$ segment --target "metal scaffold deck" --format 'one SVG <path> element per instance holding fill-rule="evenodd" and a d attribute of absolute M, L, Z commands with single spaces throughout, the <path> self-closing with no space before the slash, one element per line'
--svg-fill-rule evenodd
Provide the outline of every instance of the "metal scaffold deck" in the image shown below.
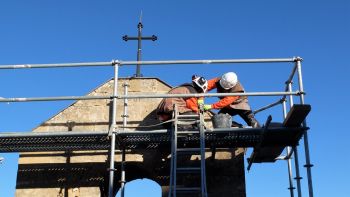
<path fill-rule="evenodd" d="M 22 133 L 0 133 L 0 152 L 30 152 L 78 150 L 110 150 L 110 141 L 107 132 L 53 132 L 39 133 L 24 132 Z M 249 128 L 239 128 L 223 131 L 206 131 L 205 136 L 206 144 L 215 145 L 215 147 L 223 147 L 227 148 L 232 147 L 254 147 L 260 142 L 263 130 L 261 129 Z M 117 133 L 126 149 L 155 149 L 163 145 L 169 145 L 171 141 L 171 137 L 168 131 L 159 130 L 161 131 L 140 132 L 136 131 L 124 132 Z M 276 136 L 276 140 L 271 140 L 266 142 L 266 146 L 292 146 L 297 144 L 301 137 L 304 130 L 303 128 L 276 128 L 268 130 L 268 132 Z M 191 134 L 186 137 L 179 139 L 178 143 L 181 144 L 185 143 L 189 146 L 193 146 L 197 144 L 199 140 L 199 135 L 195 134 Z"/>
<path fill-rule="evenodd" d="M 253 151 L 248 161 L 248 170 L 253 163 L 268 162 L 275 162 L 284 150 L 288 153 L 282 160 L 287 160 L 289 176 L 289 184 L 290 196 L 294 197 L 293 175 L 291 161 L 294 157 L 295 165 L 295 176 L 298 196 L 301 196 L 301 187 L 297 146 L 302 137 L 304 146 L 309 196 L 313 197 L 310 155 L 309 150 L 306 118 L 311 109 L 310 105 L 305 104 L 303 83 L 301 69 L 301 58 L 296 57 L 292 58 L 264 59 L 237 59 L 215 60 L 188 60 L 166 61 L 121 61 L 81 63 L 47 64 L 1 65 L 0 69 L 23 69 L 69 67 L 95 66 L 114 66 L 114 74 L 113 95 L 103 96 L 72 96 L 50 97 L 16 98 L 0 98 L 0 102 L 20 102 L 43 101 L 74 100 L 92 100 L 105 99 L 111 101 L 111 116 L 108 131 L 70 131 L 64 132 L 60 131 L 40 132 L 0 132 L 0 152 L 35 152 L 58 151 L 93 150 L 109 150 L 109 177 L 108 192 L 110 197 L 114 194 L 115 153 L 117 149 L 121 150 L 125 160 L 125 149 L 133 150 L 144 149 L 170 148 L 173 139 L 171 130 L 142 130 L 130 131 L 126 130 L 127 106 L 128 99 L 169 98 L 210 97 L 237 96 L 283 96 L 278 101 L 255 111 L 256 113 L 281 104 L 283 108 L 283 123 L 273 123 L 270 116 L 262 128 L 220 128 L 212 129 L 205 127 L 201 131 L 202 136 L 189 131 L 179 132 L 183 137 L 177 139 L 177 148 L 201 147 L 201 153 L 204 149 L 247 147 L 252 147 Z M 134 65 L 194 64 L 222 64 L 225 63 L 293 63 L 293 67 L 291 73 L 286 82 L 284 92 L 218 93 L 186 94 L 156 94 L 118 95 L 118 70 L 121 66 Z M 117 101 L 124 100 L 123 128 L 118 128 L 116 123 Z M 123 195 L 125 179 L 124 159 L 121 165 L 121 190 Z M 297 75 L 298 86 L 297 91 L 292 91 L 293 79 Z M 300 104 L 294 104 L 294 96 L 300 97 Z M 287 111 L 287 100 L 289 104 L 289 111 Z M 205 170 L 203 176 L 205 177 Z"/>

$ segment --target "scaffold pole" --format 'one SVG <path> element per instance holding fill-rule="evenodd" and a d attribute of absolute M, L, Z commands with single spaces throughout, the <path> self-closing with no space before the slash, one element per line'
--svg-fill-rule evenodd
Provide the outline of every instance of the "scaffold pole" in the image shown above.
<path fill-rule="evenodd" d="M 108 193 L 109 197 L 114 197 L 114 175 L 115 167 L 114 169 L 115 155 L 115 148 L 116 136 L 116 132 L 112 132 L 116 130 L 116 119 L 117 105 L 117 101 L 116 97 L 118 94 L 118 69 L 119 65 L 115 63 L 114 68 L 114 82 L 113 91 L 114 99 L 113 97 L 112 116 L 112 120 L 111 127 L 109 131 L 109 136 L 111 136 L 110 158 L 109 179 L 109 188 Z"/>
<path fill-rule="evenodd" d="M 306 164 L 303 166 L 307 168 L 308 187 L 309 193 L 309 197 L 313 197 L 313 189 L 312 180 L 311 167 L 313 167 L 313 166 L 310 161 L 309 144 L 308 140 L 308 136 L 307 132 L 304 132 L 304 144 L 305 154 Z M 302 59 L 300 57 L 296 62 L 298 74 L 299 85 L 299 89 L 302 93 L 304 91 L 302 75 L 301 67 L 301 63 Z M 300 103 L 303 104 L 304 104 L 304 94 L 300 94 Z M 305 127 L 307 126 L 306 120 L 304 120 L 302 125 Z"/>
<path fill-rule="evenodd" d="M 286 160 L 287 159 L 288 172 L 289 188 L 288 188 L 290 191 L 290 196 L 293 197 L 294 197 L 294 189 L 295 189 L 293 185 L 293 178 L 292 180 L 293 174 L 292 169 L 291 158 L 287 156 L 289 156 L 291 152 L 289 145 L 286 150 L 287 154 Z M 286 101 L 285 99 L 283 102 L 283 116 L 285 120 L 287 116 Z"/>

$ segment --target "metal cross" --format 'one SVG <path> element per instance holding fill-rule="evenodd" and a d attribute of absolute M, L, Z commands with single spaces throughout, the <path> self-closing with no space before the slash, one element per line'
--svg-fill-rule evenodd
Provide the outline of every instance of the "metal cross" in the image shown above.
<path fill-rule="evenodd" d="M 150 36 L 142 37 L 142 31 L 143 25 L 141 21 L 141 17 L 140 16 L 140 21 L 137 26 L 138 28 L 138 36 L 136 37 L 130 37 L 127 35 L 125 35 L 121 38 L 125 41 L 132 40 L 138 40 L 138 46 L 137 57 L 137 61 L 141 61 L 141 41 L 144 40 L 150 40 L 155 41 L 157 40 L 157 36 L 154 35 Z M 134 77 L 142 77 L 141 73 L 140 72 L 140 64 L 137 64 L 136 72 L 136 76 Z"/>

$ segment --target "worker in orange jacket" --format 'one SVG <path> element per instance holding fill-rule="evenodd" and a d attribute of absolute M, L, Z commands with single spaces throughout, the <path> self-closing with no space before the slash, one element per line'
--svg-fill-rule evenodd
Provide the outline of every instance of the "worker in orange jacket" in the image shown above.
<path fill-rule="evenodd" d="M 260 127 L 259 122 L 255 118 L 249 105 L 247 96 L 227 96 L 223 97 L 219 97 L 220 99 L 219 101 L 213 104 L 209 105 L 204 105 L 204 110 L 216 109 L 220 109 L 219 113 L 226 113 L 232 116 L 239 115 L 248 125 L 254 127 L 252 128 Z M 220 77 L 208 80 L 208 86 L 207 91 L 217 88 L 217 93 L 243 93 L 244 89 L 238 80 L 237 75 L 233 72 L 229 72 L 224 74 Z"/>
<path fill-rule="evenodd" d="M 177 105 L 179 114 L 198 114 L 199 110 L 198 105 L 198 98 L 194 97 L 189 97 L 185 98 L 164 98 L 160 103 L 157 108 L 157 115 L 159 120 L 162 121 L 166 121 L 171 119 L 172 114 L 174 110 L 174 104 L 176 104 Z M 172 89 L 167 93 L 169 94 L 189 94 L 202 93 L 207 91 L 208 84 L 207 80 L 203 77 L 202 77 L 194 75 L 192 77 L 192 83 L 186 83 Z"/>

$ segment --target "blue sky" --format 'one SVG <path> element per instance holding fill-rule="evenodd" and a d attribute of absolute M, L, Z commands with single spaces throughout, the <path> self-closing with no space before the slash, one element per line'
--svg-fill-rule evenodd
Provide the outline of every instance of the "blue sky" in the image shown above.
<path fill-rule="evenodd" d="M 206 1 L 192 0 L 165 1 L 155 0 L 144 1 L 90 0 L 71 1 L 37 0 L 28 1 L 20 0 L 2 0 L 0 4 L 0 65 L 13 64 L 83 62 L 110 61 L 114 59 L 135 61 L 137 42 L 123 42 L 121 37 L 126 34 L 133 36 L 137 34 L 137 26 L 141 9 L 143 13 L 144 35 L 157 35 L 159 39 L 155 42 L 147 41 L 143 42 L 143 60 L 221 59 L 262 58 L 274 58 L 300 56 L 304 59 L 302 63 L 305 90 L 307 94 L 304 100 L 313 106 L 308 119 L 311 160 L 315 166 L 312 170 L 315 196 L 348 196 L 348 182 L 350 160 L 347 156 L 349 149 L 348 142 L 350 135 L 347 123 L 349 119 L 347 102 L 349 98 L 350 70 L 348 62 L 350 41 L 350 2 L 342 0 L 279 1 L 275 0 L 257 1 Z M 16 70 L 0 70 L 0 97 L 78 96 L 83 95 L 112 77 L 112 67 L 104 68 L 83 68 Z M 195 73 L 209 78 L 218 76 L 228 71 L 236 71 L 247 92 L 284 90 L 284 83 L 288 77 L 292 66 L 288 64 L 227 64 L 223 65 L 183 65 L 142 67 L 141 73 L 145 76 L 159 77 L 173 86 L 188 81 L 191 75 Z M 28 131 L 69 105 L 72 102 L 0 103 L 0 132 L 13 131 Z M 281 161 L 273 164 L 253 165 L 252 170 L 246 174 L 247 196 L 289 196 L 286 162 Z M 0 166 L 0 196 L 14 196 L 18 154 L 0 154 L 6 160 Z M 150 196 L 160 196 L 159 188 L 148 182 L 142 183 L 135 181 L 127 185 L 127 196 L 141 196 L 133 192 L 150 190 Z M 250 97 L 251 106 L 255 109 L 276 101 L 277 97 Z M 272 113 L 274 121 L 282 121 L 281 107 L 277 107 L 269 111 L 258 114 L 257 118 L 262 122 Z M 135 72 L 135 67 L 121 67 L 119 76 L 132 76 Z M 306 170 L 301 168 L 303 195 L 307 196 L 307 187 Z M 299 149 L 301 167 L 305 162 L 302 141 Z"/>

